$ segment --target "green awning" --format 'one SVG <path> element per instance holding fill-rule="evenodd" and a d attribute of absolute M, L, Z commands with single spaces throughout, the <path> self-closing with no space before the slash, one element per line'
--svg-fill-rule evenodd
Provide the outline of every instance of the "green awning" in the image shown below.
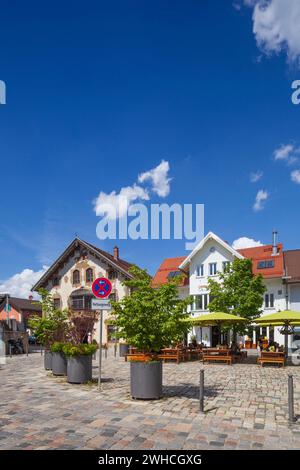
<path fill-rule="evenodd" d="M 258 325 L 267 325 L 278 326 L 288 324 L 295 325 L 300 324 L 300 312 L 298 312 L 286 310 L 286 311 L 277 312 L 273 314 L 267 315 L 254 320 L 254 322 Z"/>
<path fill-rule="evenodd" d="M 244 318 L 235 315 L 222 312 L 212 312 L 212 313 L 201 315 L 198 317 L 191 317 L 187 319 L 193 326 L 214 326 L 222 324 L 228 324 L 248 322 L 248 320 Z"/>

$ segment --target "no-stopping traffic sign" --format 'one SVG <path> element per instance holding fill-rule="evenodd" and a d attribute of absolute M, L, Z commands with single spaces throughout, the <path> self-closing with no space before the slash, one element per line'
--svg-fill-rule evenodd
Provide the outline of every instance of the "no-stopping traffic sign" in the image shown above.
<path fill-rule="evenodd" d="M 111 283 L 108 279 L 103 277 L 103 278 L 96 278 L 92 285 L 92 291 L 95 297 L 102 299 L 108 297 L 111 292 L 112 288 L 112 284 Z"/>

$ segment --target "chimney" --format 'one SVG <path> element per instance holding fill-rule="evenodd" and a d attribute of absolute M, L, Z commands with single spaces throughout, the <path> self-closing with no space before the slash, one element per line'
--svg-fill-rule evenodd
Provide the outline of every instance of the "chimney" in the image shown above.
<path fill-rule="evenodd" d="M 115 260 L 118 260 L 119 258 L 119 249 L 116 245 L 113 250 L 113 255 Z"/>
<path fill-rule="evenodd" d="M 273 230 L 272 237 L 273 237 L 272 246 L 272 255 L 274 256 L 278 254 L 277 242 L 277 238 L 278 232 L 275 230 Z"/>

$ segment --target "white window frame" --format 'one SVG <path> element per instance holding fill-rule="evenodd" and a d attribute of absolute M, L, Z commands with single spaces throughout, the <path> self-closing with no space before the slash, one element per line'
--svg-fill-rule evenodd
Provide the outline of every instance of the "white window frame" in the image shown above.
<path fill-rule="evenodd" d="M 196 311 L 206 311 L 208 307 L 209 303 L 209 294 L 207 293 L 203 294 L 198 294 L 194 296 L 193 303 L 193 310 Z M 196 308 L 196 297 L 201 297 L 201 308 Z M 205 299 L 206 297 L 206 301 L 205 303 Z"/>
<path fill-rule="evenodd" d="M 209 263 L 209 275 L 212 276 L 216 276 L 217 274 L 217 263 L 215 262 L 211 262 L 213 263 Z M 215 266 L 215 271 L 212 275 L 212 267 Z"/>
<path fill-rule="evenodd" d="M 201 265 L 197 265 L 196 270 L 196 276 L 199 277 L 204 277 L 204 264 L 199 264 Z"/>

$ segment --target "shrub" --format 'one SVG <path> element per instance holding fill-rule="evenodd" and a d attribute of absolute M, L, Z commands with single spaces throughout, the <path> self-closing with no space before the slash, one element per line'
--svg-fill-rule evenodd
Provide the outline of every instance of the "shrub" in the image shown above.
<path fill-rule="evenodd" d="M 71 357 L 83 355 L 93 355 L 96 351 L 98 349 L 98 345 L 94 344 L 84 344 L 86 343 L 78 344 L 74 344 L 68 343 L 63 345 L 62 350 L 65 355 L 69 357 Z"/>
<path fill-rule="evenodd" d="M 60 342 L 54 342 L 51 346 L 51 352 L 55 353 L 56 352 L 63 352 L 63 348 L 65 344 L 66 343 Z"/>

